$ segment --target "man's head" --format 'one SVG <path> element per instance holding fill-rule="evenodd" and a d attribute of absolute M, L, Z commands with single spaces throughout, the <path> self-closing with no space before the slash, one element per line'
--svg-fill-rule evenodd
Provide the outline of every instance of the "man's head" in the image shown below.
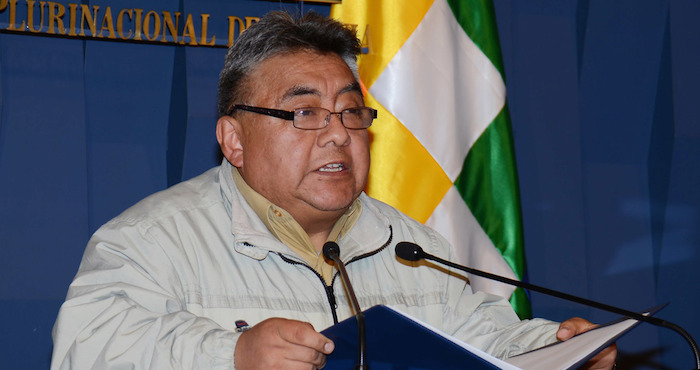
<path fill-rule="evenodd" d="M 220 84 L 219 110 L 222 116 L 217 123 L 217 137 L 224 155 L 237 168 L 248 185 L 272 202 L 288 211 L 310 235 L 328 229 L 348 208 L 361 192 L 365 185 L 369 168 L 369 143 L 367 129 L 347 129 L 341 121 L 340 115 L 330 115 L 326 126 L 311 130 L 293 127 L 299 122 L 232 107 L 240 105 L 287 111 L 303 108 L 319 107 L 332 112 L 341 112 L 351 108 L 364 107 L 363 97 L 355 74 L 348 65 L 355 66 L 355 56 L 359 48 L 355 34 L 338 22 L 316 15 L 306 15 L 297 21 L 284 14 L 275 13 L 267 16 L 244 32 L 228 54 Z"/>
<path fill-rule="evenodd" d="M 336 54 L 344 60 L 357 79 L 359 79 L 356 59 L 362 49 L 354 31 L 338 22 L 315 13 L 308 13 L 296 20 L 286 12 L 273 12 L 266 15 L 242 34 L 228 51 L 222 71 L 219 78 L 218 97 L 218 113 L 220 117 L 228 114 L 235 101 L 245 101 L 251 92 L 245 81 L 251 71 L 263 61 L 273 56 L 302 50 L 313 51 L 322 54 Z"/>

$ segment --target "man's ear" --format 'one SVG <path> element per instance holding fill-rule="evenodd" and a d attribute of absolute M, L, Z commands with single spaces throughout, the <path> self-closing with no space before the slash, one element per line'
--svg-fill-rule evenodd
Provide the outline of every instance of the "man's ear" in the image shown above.
<path fill-rule="evenodd" d="M 239 168 L 243 166 L 243 148 L 239 134 L 241 133 L 239 122 L 230 116 L 223 116 L 217 121 L 216 134 L 220 147 L 225 158 L 234 166 Z"/>

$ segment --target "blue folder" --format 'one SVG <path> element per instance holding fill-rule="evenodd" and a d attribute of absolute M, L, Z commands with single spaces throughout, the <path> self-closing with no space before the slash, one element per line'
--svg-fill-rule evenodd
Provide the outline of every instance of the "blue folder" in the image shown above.
<path fill-rule="evenodd" d="M 439 334 L 409 319 L 389 308 L 379 305 L 364 311 L 366 336 L 366 361 L 370 370 L 402 369 L 499 369 L 499 367 L 483 359 Z M 358 331 L 357 322 L 354 316 L 321 332 L 335 343 L 335 350 L 327 359 L 326 369 L 353 369 L 358 360 Z"/>

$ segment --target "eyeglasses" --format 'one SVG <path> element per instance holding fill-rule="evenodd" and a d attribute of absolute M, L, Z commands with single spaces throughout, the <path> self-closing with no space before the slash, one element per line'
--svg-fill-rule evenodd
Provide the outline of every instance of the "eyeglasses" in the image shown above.
<path fill-rule="evenodd" d="M 324 128 L 329 124 L 331 115 L 338 115 L 344 127 L 348 129 L 365 129 L 371 126 L 374 119 L 377 118 L 377 110 L 367 107 L 356 107 L 344 109 L 340 112 L 332 112 L 328 109 L 317 107 L 298 108 L 291 111 L 280 110 L 242 105 L 234 105 L 229 113 L 230 116 L 235 110 L 242 110 L 274 117 L 290 121 L 292 121 L 294 127 L 298 129 L 307 130 L 315 130 Z"/>

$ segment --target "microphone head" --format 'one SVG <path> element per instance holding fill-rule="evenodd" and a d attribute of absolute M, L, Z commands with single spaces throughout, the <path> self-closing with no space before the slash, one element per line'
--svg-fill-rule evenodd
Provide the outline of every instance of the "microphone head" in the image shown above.
<path fill-rule="evenodd" d="M 324 245 L 322 249 L 323 254 L 326 259 L 334 261 L 339 258 L 340 251 L 339 247 L 337 243 L 332 241 L 327 241 Z"/>
<path fill-rule="evenodd" d="M 410 261 L 417 261 L 423 258 L 425 254 L 421 247 L 413 243 L 404 241 L 397 244 L 395 248 L 395 252 L 398 257 Z"/>

